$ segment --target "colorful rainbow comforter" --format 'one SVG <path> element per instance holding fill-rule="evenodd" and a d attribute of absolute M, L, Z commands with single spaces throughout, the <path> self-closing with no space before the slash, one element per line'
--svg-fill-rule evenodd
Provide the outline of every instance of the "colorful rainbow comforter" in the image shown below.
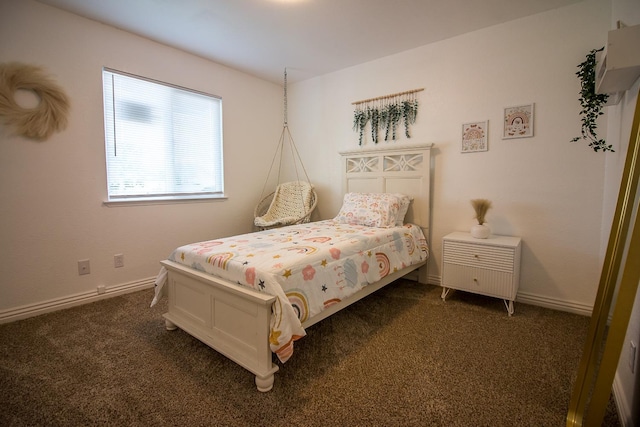
<path fill-rule="evenodd" d="M 429 255 L 426 240 L 419 226 L 408 224 L 401 227 L 379 228 L 345 224 L 327 220 L 191 244 L 177 248 L 170 256 L 170 260 L 198 270 L 276 297 L 271 321 L 270 344 L 272 350 L 283 363 L 292 356 L 294 341 L 306 335 L 301 323 L 319 312 L 393 272 L 426 260 Z"/>

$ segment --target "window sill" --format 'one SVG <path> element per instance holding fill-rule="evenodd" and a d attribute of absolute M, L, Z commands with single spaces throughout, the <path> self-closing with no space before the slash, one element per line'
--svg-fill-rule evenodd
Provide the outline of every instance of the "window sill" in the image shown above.
<path fill-rule="evenodd" d="M 208 195 L 199 197 L 195 196 L 164 198 L 160 197 L 156 198 L 130 198 L 115 200 L 104 201 L 102 205 L 109 207 L 136 206 L 172 204 L 195 203 L 199 203 L 217 201 L 227 200 L 226 195 L 220 195 L 212 196 Z"/>

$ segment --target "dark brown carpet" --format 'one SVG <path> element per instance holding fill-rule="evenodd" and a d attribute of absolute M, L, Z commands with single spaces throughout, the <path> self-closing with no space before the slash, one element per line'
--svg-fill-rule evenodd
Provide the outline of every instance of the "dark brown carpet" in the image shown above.
<path fill-rule="evenodd" d="M 87 426 L 92 425 L 155 426 L 563 426 L 589 320 L 585 317 L 517 303 L 514 317 L 508 317 L 502 301 L 460 292 L 453 293 L 444 304 L 440 299 L 440 288 L 401 280 L 307 330 L 309 335 L 297 343 L 295 354 L 277 373 L 274 389 L 267 393 L 257 393 L 252 375 L 182 331 L 166 332 L 161 314 L 166 310 L 166 301 L 150 309 L 151 289 L 0 326 L 0 426 Z M 617 425 L 615 413 L 608 412 L 606 425 Z"/>

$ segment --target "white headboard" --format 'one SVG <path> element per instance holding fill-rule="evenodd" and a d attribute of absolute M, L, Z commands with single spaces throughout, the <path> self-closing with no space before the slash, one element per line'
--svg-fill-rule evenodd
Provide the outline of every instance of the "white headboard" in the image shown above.
<path fill-rule="evenodd" d="M 425 236 L 429 238 L 431 203 L 430 185 L 431 173 L 431 149 L 433 144 L 400 147 L 390 145 L 378 146 L 374 148 L 340 152 L 342 157 L 343 185 L 344 193 L 351 192 L 373 192 L 402 193 L 414 198 L 404 222 L 410 222 L 418 225 L 425 231 Z"/>

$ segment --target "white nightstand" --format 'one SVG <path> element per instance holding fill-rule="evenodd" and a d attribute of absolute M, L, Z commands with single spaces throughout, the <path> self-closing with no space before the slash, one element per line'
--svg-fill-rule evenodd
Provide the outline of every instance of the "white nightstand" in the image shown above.
<path fill-rule="evenodd" d="M 521 241 L 519 237 L 493 235 L 486 239 L 478 239 L 465 232 L 453 232 L 443 237 L 443 263 L 441 283 L 443 290 L 441 296 L 444 302 L 450 290 L 454 289 L 481 294 L 503 299 L 509 315 L 513 315 L 514 309 L 513 304 L 518 290 L 520 265 Z"/>

